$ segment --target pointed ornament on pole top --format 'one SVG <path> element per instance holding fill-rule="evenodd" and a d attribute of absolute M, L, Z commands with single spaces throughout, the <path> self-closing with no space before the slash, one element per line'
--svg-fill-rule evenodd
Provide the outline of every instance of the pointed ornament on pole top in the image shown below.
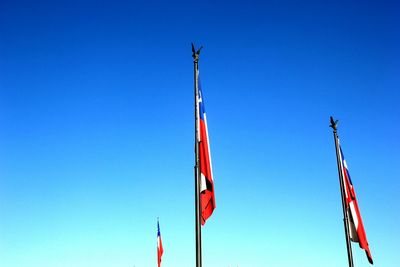
<path fill-rule="evenodd" d="M 330 116 L 330 124 L 331 122 L 330 127 L 335 131 L 333 132 L 337 132 L 338 120 L 334 120 L 332 116 Z"/>
<path fill-rule="evenodd" d="M 195 46 L 192 42 L 191 44 L 192 48 L 192 56 L 195 62 L 198 62 L 201 49 L 204 47 L 202 46 L 198 49 L 196 51 Z"/>

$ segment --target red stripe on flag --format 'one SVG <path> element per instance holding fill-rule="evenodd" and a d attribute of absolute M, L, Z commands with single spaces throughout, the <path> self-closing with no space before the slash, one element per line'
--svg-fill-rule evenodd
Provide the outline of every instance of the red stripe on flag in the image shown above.
<path fill-rule="evenodd" d="M 200 170 L 201 175 L 206 178 L 200 180 L 206 183 L 201 185 L 201 197 L 201 222 L 203 226 L 206 221 L 212 214 L 216 206 L 215 203 L 214 188 L 214 184 L 212 175 L 211 160 L 209 148 L 208 139 L 207 126 L 206 121 L 200 120 L 199 130 L 200 132 L 199 154 Z"/>

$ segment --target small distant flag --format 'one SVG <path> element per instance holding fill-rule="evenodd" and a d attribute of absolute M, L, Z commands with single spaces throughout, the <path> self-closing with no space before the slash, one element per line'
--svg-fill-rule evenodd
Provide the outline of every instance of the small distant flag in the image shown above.
<path fill-rule="evenodd" d="M 161 258 L 163 254 L 164 250 L 163 249 L 161 236 L 160 231 L 159 221 L 157 219 L 157 253 L 158 263 L 158 267 L 162 266 L 161 265 Z"/>
<path fill-rule="evenodd" d="M 199 131 L 198 137 L 199 147 L 200 188 L 201 208 L 201 224 L 204 225 L 206 221 L 212 214 L 216 206 L 215 202 L 214 189 L 214 184 L 213 180 L 211 158 L 210 151 L 208 134 L 207 121 L 202 91 L 199 85 L 199 89 L 197 102 L 199 114 L 199 124 L 197 128 Z"/>
<path fill-rule="evenodd" d="M 355 192 L 350 176 L 347 166 L 347 164 L 344 158 L 342 150 L 339 143 L 340 155 L 340 159 L 341 169 L 343 180 L 345 198 L 346 206 L 346 211 L 348 215 L 348 219 L 349 231 L 351 241 L 359 243 L 360 248 L 364 249 L 366 253 L 369 262 L 373 265 L 373 262 L 368 243 L 365 231 L 357 201 Z"/>

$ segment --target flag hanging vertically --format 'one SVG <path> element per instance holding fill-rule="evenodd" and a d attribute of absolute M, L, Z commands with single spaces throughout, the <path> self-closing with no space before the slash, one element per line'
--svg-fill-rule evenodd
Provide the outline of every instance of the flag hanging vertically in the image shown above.
<path fill-rule="evenodd" d="M 214 185 L 212 173 L 212 168 L 210 151 L 209 144 L 208 134 L 207 121 L 202 91 L 200 86 L 199 86 L 197 102 L 198 107 L 197 109 L 199 113 L 198 116 L 199 119 L 197 128 L 199 132 L 197 135 L 198 137 L 199 157 L 200 179 L 200 187 L 201 209 L 201 224 L 204 225 L 206 221 L 211 215 L 216 206 L 215 203 L 214 189 Z"/>
<path fill-rule="evenodd" d="M 163 249 L 161 237 L 160 230 L 159 222 L 157 219 L 157 251 L 158 267 L 162 266 L 161 265 L 161 258 L 163 254 L 164 250 Z"/>
<path fill-rule="evenodd" d="M 369 262 L 373 265 L 373 262 L 368 243 L 365 231 L 357 201 L 355 192 L 350 176 L 347 166 L 347 164 L 344 158 L 342 150 L 339 143 L 340 157 L 340 162 L 344 188 L 343 187 L 346 206 L 347 217 L 348 219 L 349 233 L 351 241 L 359 243 L 360 248 L 364 249 L 366 253 Z"/>

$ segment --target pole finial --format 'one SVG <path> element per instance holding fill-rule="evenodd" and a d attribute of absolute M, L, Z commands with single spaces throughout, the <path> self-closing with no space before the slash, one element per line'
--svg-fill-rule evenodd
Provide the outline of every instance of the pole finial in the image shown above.
<path fill-rule="evenodd" d="M 198 50 L 195 49 L 195 45 L 192 43 L 191 42 L 192 50 L 192 57 L 193 57 L 195 62 L 197 62 L 199 59 L 200 52 L 203 47 L 202 45 Z"/>
<path fill-rule="evenodd" d="M 330 127 L 333 128 L 333 129 L 336 133 L 337 130 L 338 120 L 334 120 L 332 116 L 330 116 L 330 123 L 331 123 Z"/>

